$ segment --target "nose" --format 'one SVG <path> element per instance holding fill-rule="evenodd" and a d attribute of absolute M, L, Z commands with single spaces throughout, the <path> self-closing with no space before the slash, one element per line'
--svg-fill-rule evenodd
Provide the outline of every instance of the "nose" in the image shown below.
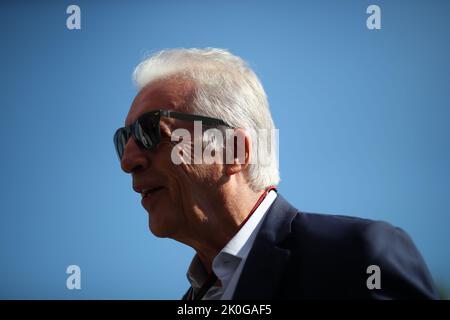
<path fill-rule="evenodd" d="M 141 148 L 137 145 L 136 141 L 131 137 L 126 143 L 123 156 L 121 160 L 121 169 L 127 173 L 132 173 L 138 170 L 147 168 L 149 165 L 149 159 Z"/>

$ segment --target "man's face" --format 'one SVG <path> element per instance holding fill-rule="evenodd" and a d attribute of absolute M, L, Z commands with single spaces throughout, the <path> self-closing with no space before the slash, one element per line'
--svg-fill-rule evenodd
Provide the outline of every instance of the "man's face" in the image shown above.
<path fill-rule="evenodd" d="M 121 163 L 122 169 L 132 175 L 133 189 L 141 194 L 144 190 L 155 190 L 147 194 L 142 195 L 142 204 L 149 214 L 149 226 L 153 234 L 160 237 L 168 237 L 180 239 L 189 238 L 196 228 L 205 218 L 195 212 L 195 208 L 200 206 L 207 190 L 221 178 L 217 167 L 199 165 L 195 166 L 175 165 L 171 159 L 171 154 L 174 143 L 170 142 L 170 134 L 177 128 L 184 128 L 191 129 L 194 124 L 184 121 L 170 119 L 162 117 L 160 122 L 161 128 L 161 143 L 151 150 L 140 149 L 132 137 L 128 140 Z M 185 80 L 170 79 L 156 81 L 141 90 L 134 100 L 126 119 L 125 125 L 130 125 L 141 115 L 147 112 L 158 109 L 174 110 L 184 112 L 192 99 L 194 88 L 192 82 Z"/>

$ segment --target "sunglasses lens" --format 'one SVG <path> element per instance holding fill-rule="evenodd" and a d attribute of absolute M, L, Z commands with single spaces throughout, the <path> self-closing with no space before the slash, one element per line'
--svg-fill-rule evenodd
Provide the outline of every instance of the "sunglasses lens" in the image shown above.
<path fill-rule="evenodd" d="M 137 139 L 142 145 L 144 148 L 149 149 L 153 146 L 152 142 L 149 136 L 143 129 L 139 122 L 134 126 L 134 134 Z"/>
<path fill-rule="evenodd" d="M 160 141 L 159 117 L 151 116 L 148 117 L 144 117 L 137 121 L 136 125 L 134 129 L 134 133 L 136 137 L 140 142 L 145 149 L 151 149 L 155 147 Z"/>
<path fill-rule="evenodd" d="M 131 135 L 133 135 L 137 144 L 141 147 L 147 149 L 151 149 L 155 147 L 160 141 L 161 137 L 159 124 L 160 116 L 159 112 L 156 112 L 145 115 L 139 119 L 132 125 L 128 127 L 119 128 L 114 135 L 114 143 L 117 155 L 121 161 L 124 154 L 125 147 Z"/>
<path fill-rule="evenodd" d="M 114 142 L 116 150 L 117 156 L 118 154 L 119 159 L 122 159 L 124 152 L 125 146 L 127 142 L 129 137 L 125 129 L 123 128 L 121 128 L 117 130 L 114 136 Z"/>

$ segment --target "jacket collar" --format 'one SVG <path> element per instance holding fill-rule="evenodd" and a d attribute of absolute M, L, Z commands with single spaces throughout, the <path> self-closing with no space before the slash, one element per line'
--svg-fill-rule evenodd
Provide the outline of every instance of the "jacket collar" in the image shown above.
<path fill-rule="evenodd" d="M 282 196 L 278 194 L 277 198 L 269 209 L 262 223 L 261 227 L 250 252 L 235 291 L 233 298 L 238 300 L 245 299 L 273 299 L 290 254 L 289 250 L 282 247 L 281 243 L 287 238 L 291 231 L 291 224 L 298 211 L 287 202 Z"/>

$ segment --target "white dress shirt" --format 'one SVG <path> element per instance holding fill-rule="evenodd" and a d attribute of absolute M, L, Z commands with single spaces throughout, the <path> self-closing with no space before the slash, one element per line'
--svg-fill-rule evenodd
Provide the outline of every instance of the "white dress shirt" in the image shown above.
<path fill-rule="evenodd" d="M 277 192 L 271 189 L 248 220 L 213 260 L 212 267 L 213 271 L 221 282 L 221 287 L 212 286 L 204 296 L 202 300 L 229 300 L 232 298 L 250 250 L 261 225 L 262 220 L 269 208 L 277 197 Z M 197 292 L 207 278 L 207 272 L 197 254 L 196 254 L 193 259 L 188 270 L 187 275 L 189 281 L 195 292 Z"/>

